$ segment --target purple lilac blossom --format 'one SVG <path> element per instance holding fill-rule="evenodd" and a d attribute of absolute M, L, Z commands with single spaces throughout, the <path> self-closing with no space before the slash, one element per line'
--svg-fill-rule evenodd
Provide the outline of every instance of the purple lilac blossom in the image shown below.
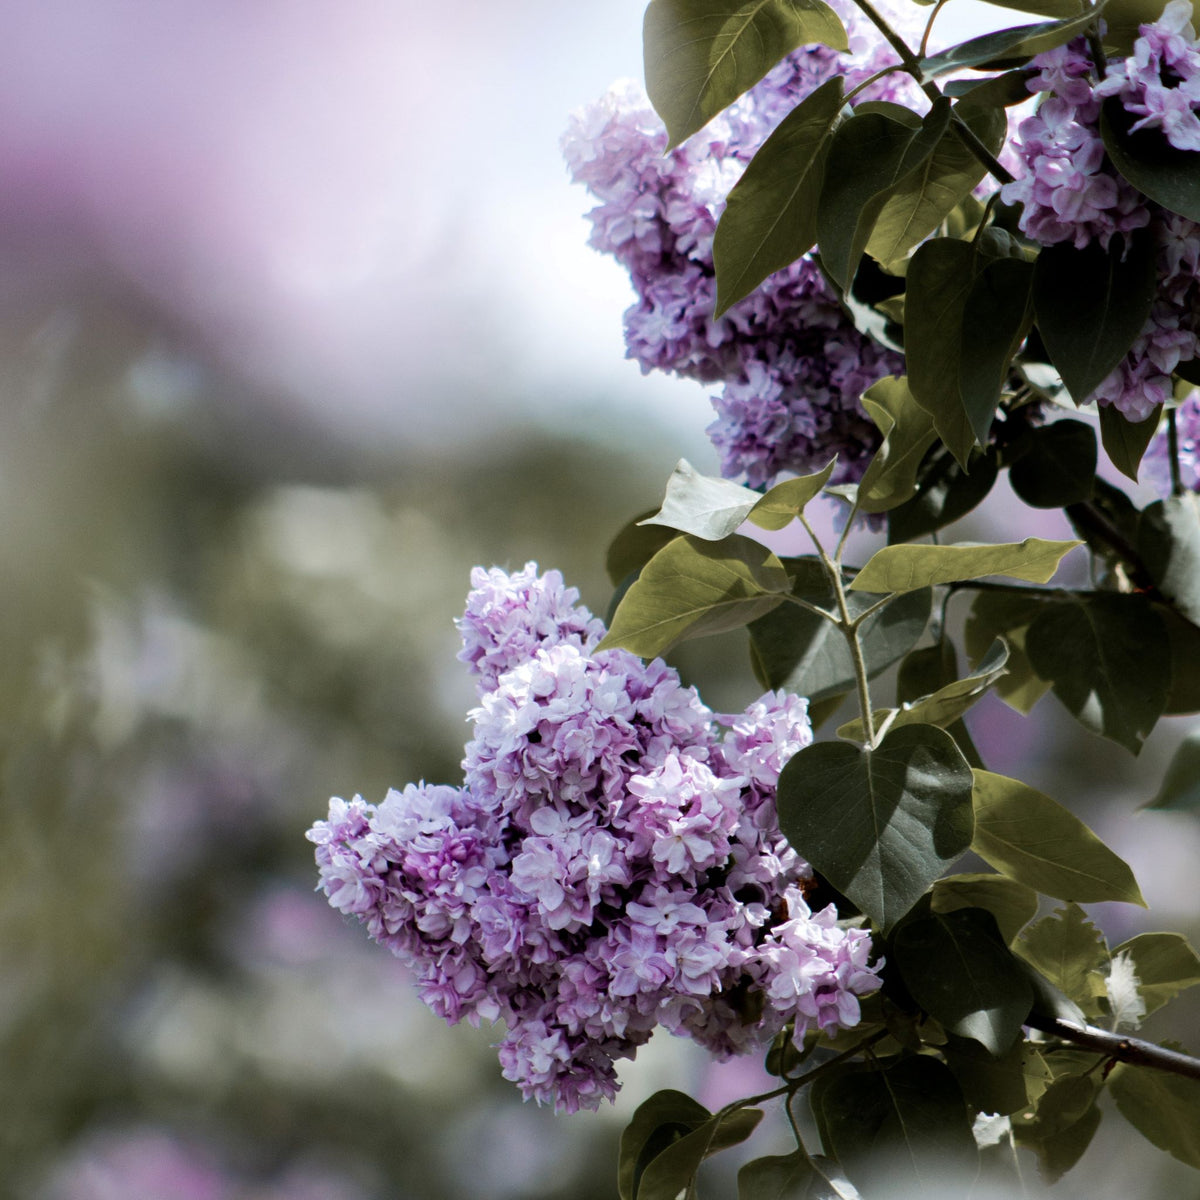
<path fill-rule="evenodd" d="M 1141 421 L 1172 396 L 1172 371 L 1200 355 L 1200 225 L 1161 208 L 1120 177 L 1106 155 L 1098 127 L 1103 98 L 1117 96 L 1126 110 L 1140 117 L 1133 128 L 1158 128 L 1177 149 L 1200 149 L 1200 123 L 1191 107 L 1193 94 L 1200 104 L 1200 54 L 1188 24 L 1191 9 L 1185 0 L 1172 0 L 1159 20 L 1142 26 L 1131 57 L 1107 65 L 1106 79 L 1098 80 L 1085 39 L 1078 39 L 1034 58 L 1038 73 L 1029 83 L 1030 91 L 1044 96 L 1035 114 L 1021 122 L 1015 146 L 1019 177 L 1001 190 L 1004 201 L 1022 204 L 1021 229 L 1044 246 L 1070 242 L 1078 249 L 1096 242 L 1107 248 L 1113 236 L 1147 228 L 1156 248 L 1159 290 L 1149 318 L 1124 359 L 1097 388 L 1092 399 L 1114 406 L 1131 421 Z"/>
<path fill-rule="evenodd" d="M 1182 487 L 1192 491 L 1200 491 L 1200 391 L 1193 391 L 1175 410 L 1179 474 Z M 1151 442 L 1142 461 L 1145 481 L 1155 487 L 1164 498 L 1172 492 L 1172 477 L 1168 434 L 1164 427 Z"/>
<path fill-rule="evenodd" d="M 658 1026 L 695 1039 L 720 1058 L 761 1046 L 793 1021 L 795 1038 L 856 1024 L 859 996 L 878 987 L 868 931 L 841 924 L 832 905 L 814 914 L 804 898 L 813 873 L 779 833 L 774 802 L 779 771 L 812 737 L 805 699 L 781 692 L 766 694 L 741 713 L 718 716 L 661 659 L 647 663 L 622 650 L 595 651 L 604 630 L 557 574 L 529 565 L 515 574 L 477 569 L 462 621 L 463 659 L 478 677 L 480 703 L 470 714 L 475 734 L 465 750 L 463 787 L 411 784 L 375 805 L 335 798 L 307 836 L 315 843 L 322 887 L 335 909 L 359 917 L 372 937 L 412 968 L 425 1004 L 448 1021 L 502 1021 L 507 1029 L 498 1047 L 502 1073 L 535 1100 L 569 1111 L 594 1107 L 617 1092 L 615 1061 L 632 1056 Z"/>
<path fill-rule="evenodd" d="M 660 370 L 722 387 L 711 399 L 718 417 L 707 432 L 720 454 L 722 474 L 757 487 L 769 485 L 783 472 L 806 473 L 839 454 L 838 480 L 858 479 L 878 444 L 878 433 L 858 404 L 863 391 L 887 373 L 902 373 L 902 357 L 856 330 L 810 255 L 775 273 L 751 295 L 714 320 L 715 284 L 711 242 L 726 196 L 766 137 L 794 106 L 825 81 L 840 74 L 849 90 L 895 60 L 895 54 L 853 5 L 834 0 L 851 42 L 848 55 L 814 44 L 788 56 L 743 97 L 668 155 L 666 131 L 638 85 L 620 83 L 598 102 L 573 115 L 562 146 L 574 180 L 586 185 L 600 203 L 589 214 L 592 247 L 614 256 L 629 272 L 638 299 L 625 314 L 627 352 L 645 371 Z M 887 75 L 862 93 L 861 99 L 901 101 L 920 108 L 924 100 L 906 74 Z M 888 13 L 902 29 L 904 18 Z"/>

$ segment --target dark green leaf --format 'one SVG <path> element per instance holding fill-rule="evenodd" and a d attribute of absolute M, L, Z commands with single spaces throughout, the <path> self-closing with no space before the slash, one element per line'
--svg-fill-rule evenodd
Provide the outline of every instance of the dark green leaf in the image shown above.
<path fill-rule="evenodd" d="M 1151 1143 L 1192 1167 L 1200 1167 L 1200 1081 L 1143 1067 L 1119 1064 L 1110 1077 L 1110 1088 L 1121 1114 Z"/>
<path fill-rule="evenodd" d="M 1090 1143 L 1101 1120 L 1101 1114 L 1095 1102 L 1099 1086 L 1092 1078 L 1075 1075 L 1066 1075 L 1053 1081 L 1039 1099 L 1029 1118 L 1022 1112 L 1013 1117 L 1013 1130 L 1019 1144 L 1030 1147 L 1038 1156 L 1039 1172 L 1047 1182 L 1053 1183 L 1076 1164 Z"/>
<path fill-rule="evenodd" d="M 1023 60 L 1065 43 L 1083 32 L 1106 5 L 1101 3 L 1087 13 L 1062 20 L 1009 28 L 971 39 L 922 60 L 921 65 L 925 79 L 931 79 L 943 74 L 983 64 Z"/>
<path fill-rule="evenodd" d="M 1193 812 L 1200 811 L 1200 730 L 1193 730 L 1178 746 L 1167 769 L 1158 793 L 1145 807 L 1150 808 Z"/>
<path fill-rule="evenodd" d="M 1132 960 L 1139 982 L 1139 991 L 1145 1003 L 1147 1014 L 1157 1010 L 1184 990 L 1200 983 L 1200 957 L 1181 934 L 1165 932 L 1142 933 L 1114 948 L 1113 957 L 1126 952 Z"/>
<path fill-rule="evenodd" d="M 916 131 L 905 120 L 884 112 L 877 103 L 871 111 L 855 115 L 838 127 L 830 147 L 818 210 L 817 235 L 822 264 L 844 293 L 848 290 L 877 219 L 893 187 L 928 160 L 949 126 L 950 102 L 942 99 L 935 104 Z"/>
<path fill-rule="evenodd" d="M 1081 0 L 985 0 L 985 2 L 1014 11 L 1026 12 L 1049 17 L 1060 18 L 1075 16 L 1083 11 Z M 1110 6 L 1106 11 L 1110 19 L 1113 10 Z M 1148 17 L 1145 20 L 1154 20 L 1158 14 Z"/>
<path fill-rule="evenodd" d="M 845 31 L 836 13 L 820 0 L 651 0 L 645 15 L 643 31 L 646 86 L 651 101 L 667 127 L 671 146 L 679 144 L 761 79 L 781 59 L 799 46 L 817 42 L 838 50 L 848 49 Z"/>
<path fill-rule="evenodd" d="M 749 515 L 750 521 L 761 528 L 776 530 L 784 528 L 800 515 L 809 501 L 815 498 L 827 484 L 836 464 L 836 456 L 821 470 L 808 475 L 786 480 L 770 488 L 753 507 Z"/>
<path fill-rule="evenodd" d="M 718 291 L 716 310 L 718 316 L 752 291 L 771 274 L 794 261 L 814 246 L 817 234 L 817 213 L 829 145 L 842 107 L 842 80 L 838 77 L 825 82 L 789 113 L 759 150 L 730 193 L 714 237 L 713 252 Z"/>
<path fill-rule="evenodd" d="M 1014 448 L 1018 456 L 1010 468 L 1009 480 L 1017 495 L 1029 505 L 1042 508 L 1059 508 L 1089 500 L 1092 495 L 1097 459 L 1096 437 L 1091 426 L 1078 420 L 1060 420 L 1028 431 Z"/>
<path fill-rule="evenodd" d="M 977 1168 L 977 1153 L 962 1093 L 949 1068 L 930 1056 L 908 1056 L 884 1070 L 865 1068 L 847 1070 L 831 1077 L 819 1091 L 814 1088 L 812 1103 L 821 1109 L 819 1124 L 827 1150 L 844 1166 L 851 1180 L 868 1196 L 900 1194 L 918 1188 L 941 1189 L 955 1174 L 970 1177 Z"/>
<path fill-rule="evenodd" d="M 645 1165 L 634 1193 L 634 1200 L 674 1200 L 691 1186 L 697 1171 L 706 1157 L 744 1141 L 751 1135 L 763 1116 L 762 1110 L 743 1108 L 722 1116 L 713 1117 L 671 1143 Z"/>
<path fill-rule="evenodd" d="M 1161 417 L 1162 405 L 1157 406 L 1150 416 L 1139 422 L 1129 421 L 1114 405 L 1104 405 L 1099 407 L 1099 419 L 1102 443 L 1109 459 L 1120 472 L 1136 483 L 1140 463 L 1145 451 L 1156 431 Z"/>
<path fill-rule="evenodd" d="M 1200 712 L 1200 628 L 1178 614 L 1175 610 L 1164 605 L 1155 605 L 1154 610 L 1164 622 L 1169 642 L 1172 667 L 1172 676 L 1168 701 L 1163 714 L 1174 715 Z"/>
<path fill-rule="evenodd" d="M 998 474 L 995 453 L 974 453 L 969 460 L 969 473 L 963 469 L 945 447 L 938 445 L 928 452 L 917 474 L 917 494 L 903 505 L 888 512 L 889 541 L 893 543 L 906 542 L 936 531 L 957 520 L 977 506 L 990 491 Z"/>
<path fill-rule="evenodd" d="M 922 545 L 888 546 L 876 551 L 851 584 L 851 589 L 883 593 L 903 591 L 957 581 L 973 580 L 991 575 L 1004 575 L 1034 583 L 1046 583 L 1055 573 L 1062 557 L 1082 542 L 1078 541 L 1051 541 L 1030 537 L 1019 543 L 992 544 Z"/>
<path fill-rule="evenodd" d="M 943 94 L 957 98 L 969 99 L 972 105 L 984 105 L 1004 108 L 1022 104 L 1029 100 L 1030 93 L 1027 85 L 1032 73 L 1027 69 L 1016 69 L 996 76 L 980 79 L 962 79 L 949 81 L 941 87 Z M 1075 0 L 1066 0 L 1068 4 Z"/>
<path fill-rule="evenodd" d="M 975 831 L 972 849 L 995 869 L 1040 892 L 1061 899 L 1083 902 L 1110 901 L 1145 904 L 1130 868 L 1081 821 L 1057 802 L 1019 781 L 985 771 L 974 770 Z"/>
<path fill-rule="evenodd" d="M 1088 596 L 1072 595 L 1044 604 L 1028 629 L 1024 646 L 1034 669 L 1041 678 L 1051 681 L 1056 696 L 1087 730 L 1120 743 L 1135 755 L 1165 708 L 1171 681 L 1170 646 L 1162 620 L 1145 598 L 1130 594 L 1101 593 Z"/>
<path fill-rule="evenodd" d="M 1001 636 L 1005 639 L 1009 652 L 1005 675 L 995 682 L 994 689 L 997 695 L 1016 710 L 1026 715 L 1049 687 L 1034 671 L 1024 651 L 1025 637 L 1029 625 L 1040 610 L 1042 602 L 1038 597 L 1022 595 L 1018 589 L 1010 592 L 981 592 L 976 595 L 964 629 L 964 642 L 968 655 L 975 658 L 983 654 L 994 638 Z"/>
<path fill-rule="evenodd" d="M 910 725 L 889 733 L 875 749 L 859 749 L 844 743 L 820 743 L 804 748 L 790 760 L 780 776 L 777 799 L 781 829 L 795 849 L 838 889 L 881 926 L 888 927 L 906 913 L 933 880 L 961 855 L 971 841 L 970 768 L 949 734 L 932 726 Z"/>
<path fill-rule="evenodd" d="M 1078 250 L 1069 241 L 1044 248 L 1038 256 L 1033 286 L 1036 321 L 1048 354 L 1072 399 L 1081 405 L 1122 360 L 1147 320 L 1158 287 L 1153 239 L 1143 230 L 1125 239 L 1115 235 L 1106 251 L 1096 242 Z"/>
<path fill-rule="evenodd" d="M 737 1178 L 738 1200 L 806 1200 L 810 1183 L 814 1177 L 814 1172 L 806 1156 L 798 1150 L 789 1155 L 760 1158 L 748 1162 L 739 1170 Z"/>
<path fill-rule="evenodd" d="M 680 459 L 668 481 L 664 501 L 658 512 L 644 519 L 643 524 L 664 526 L 708 540 L 720 540 L 735 532 L 763 497 L 758 493 L 727 480 L 702 475 L 685 459 Z"/>
<path fill-rule="evenodd" d="M 855 689 L 854 665 L 843 633 L 829 621 L 788 602 L 754 621 L 749 628 L 752 645 L 764 687 L 794 691 L 815 700 L 842 695 Z M 873 677 L 904 655 L 921 636 L 930 615 L 931 593 L 926 589 L 900 596 L 865 621 L 859 632 L 869 676 Z M 848 599 L 852 616 L 859 614 L 880 598 L 849 594 Z M 825 594 L 810 596 L 814 603 L 827 603 Z"/>
<path fill-rule="evenodd" d="M 661 549 L 676 536 L 675 531 L 660 527 L 644 526 L 640 523 L 653 514 L 654 510 L 648 510 L 626 524 L 609 545 L 605 562 L 606 572 L 613 587 L 620 587 Z"/>
<path fill-rule="evenodd" d="M 1130 133 L 1130 127 L 1136 120 L 1135 114 L 1127 113 L 1118 97 L 1110 97 L 1102 103 L 1100 130 L 1109 158 L 1123 177 L 1152 200 L 1169 210 L 1193 220 L 1200 220 L 1200 155 L 1173 147 L 1160 129 L 1145 129 Z"/>
<path fill-rule="evenodd" d="M 911 995 L 924 1010 L 937 1019 L 950 1033 L 975 1040 L 997 1057 L 1012 1047 L 1031 1008 L 1034 996 L 1026 975 L 1005 944 L 992 914 L 983 908 L 963 908 L 947 913 L 937 913 L 905 922 L 895 933 L 889 959 L 896 965 Z"/>
<path fill-rule="evenodd" d="M 968 1102 L 980 1112 L 1007 1115 L 1018 1111 L 1028 1103 L 1031 1083 L 1035 1086 L 1040 1085 L 1040 1076 L 1045 1069 L 1036 1050 L 1020 1038 L 1001 1056 L 995 1057 L 976 1040 L 952 1037 L 943 1048 L 943 1053 Z"/>
<path fill-rule="evenodd" d="M 648 562 L 622 600 L 600 648 L 622 647 L 646 658 L 660 655 L 681 641 L 744 626 L 780 603 L 782 594 L 791 584 L 781 562 L 761 544 L 735 534 L 719 542 L 707 542 L 684 535 L 673 540 Z"/>
<path fill-rule="evenodd" d="M 621 1135 L 618 1174 L 618 1187 L 621 1200 L 634 1200 L 640 1176 L 639 1161 L 643 1166 L 656 1154 L 682 1136 L 700 1126 L 712 1116 L 707 1109 L 685 1094 L 674 1090 L 665 1090 L 656 1093 L 640 1105 Z"/>
<path fill-rule="evenodd" d="M 959 389 L 968 422 L 979 445 L 986 445 L 995 412 L 1015 354 L 1028 333 L 1032 320 L 1032 286 L 1034 266 L 1023 259 L 1002 258 L 986 264 L 973 280 L 963 306 L 959 358 Z"/>
<path fill-rule="evenodd" d="M 1014 944 L 1013 949 L 1061 992 L 1077 1004 L 1090 1019 L 1101 1013 L 1099 998 L 1106 995 L 1105 983 L 1110 957 L 1104 938 L 1088 920 L 1078 905 L 1070 904 L 1026 929 Z"/>
<path fill-rule="evenodd" d="M 1137 550 L 1163 596 L 1169 600 L 1183 617 L 1195 624 L 1200 624 L 1200 498 L 1192 491 L 1150 504 L 1144 511 L 1138 529 Z"/>
<path fill-rule="evenodd" d="M 915 491 L 917 474 L 929 445 L 937 438 L 929 415 L 911 398 L 906 379 L 887 376 L 867 390 L 862 397 L 862 404 L 883 435 L 883 442 L 860 481 L 858 499 L 860 510 L 870 513 L 884 512 L 908 500 Z"/>
<path fill-rule="evenodd" d="M 947 913 L 966 908 L 984 908 L 994 916 L 1004 942 L 1011 943 L 1020 931 L 1036 914 L 1038 906 L 1037 894 L 1034 890 L 1006 876 L 976 873 L 956 875 L 938 881 L 932 886 L 931 905 L 933 913 Z"/>

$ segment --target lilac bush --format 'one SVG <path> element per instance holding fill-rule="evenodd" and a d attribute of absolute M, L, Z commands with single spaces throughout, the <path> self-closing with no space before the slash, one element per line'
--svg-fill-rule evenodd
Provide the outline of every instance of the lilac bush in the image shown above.
<path fill-rule="evenodd" d="M 504 1021 L 499 1055 L 504 1074 L 528 1096 L 568 1111 L 595 1106 L 616 1093 L 615 1061 L 632 1057 L 657 1026 L 693 1038 L 720 1058 L 761 1046 L 789 1025 L 798 1043 L 810 1029 L 830 1031 L 858 1023 L 858 996 L 878 988 L 869 933 L 839 921 L 835 907 L 809 908 L 812 870 L 781 838 L 773 794 L 783 763 L 812 740 L 805 699 L 769 692 L 739 714 L 717 715 L 659 658 L 647 663 L 623 650 L 595 650 L 605 630 L 554 570 L 542 575 L 530 564 L 515 574 L 477 569 L 459 632 L 479 693 L 461 788 L 422 783 L 391 791 L 379 805 L 336 799 L 312 830 L 322 886 L 334 908 L 360 918 L 371 936 L 413 968 L 424 1003 L 447 1021 Z"/>

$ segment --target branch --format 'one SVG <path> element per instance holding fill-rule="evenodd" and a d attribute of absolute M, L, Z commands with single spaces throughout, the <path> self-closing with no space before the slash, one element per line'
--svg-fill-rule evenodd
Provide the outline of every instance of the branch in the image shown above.
<path fill-rule="evenodd" d="M 1200 1081 L 1200 1059 L 1175 1051 L 1141 1039 L 1113 1033 L 1091 1026 L 1081 1026 L 1056 1018 L 1031 1015 L 1026 1022 L 1028 1026 L 1119 1061 L 1134 1065 L 1150 1067 Z"/>

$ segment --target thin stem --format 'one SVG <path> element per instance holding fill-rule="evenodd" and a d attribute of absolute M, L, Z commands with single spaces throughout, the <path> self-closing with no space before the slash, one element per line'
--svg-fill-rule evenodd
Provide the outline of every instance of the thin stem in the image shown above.
<path fill-rule="evenodd" d="M 783 593 L 783 599 L 791 602 L 802 608 L 819 616 L 836 625 L 841 625 L 838 616 L 817 605 L 791 593 Z"/>
<path fill-rule="evenodd" d="M 926 57 L 929 38 L 936 18 L 947 1 L 948 0 L 938 0 L 926 24 L 918 52 L 918 56 L 922 58 Z"/>
<path fill-rule="evenodd" d="M 1193 1079 L 1200 1080 L 1200 1059 L 1166 1048 L 1145 1040 L 1109 1032 L 1093 1026 L 1081 1026 L 1059 1019 L 1033 1015 L 1025 1022 L 1028 1026 L 1103 1055 L 1109 1059 L 1140 1066 L 1145 1066 Z"/>
<path fill-rule="evenodd" d="M 770 1100 L 793 1090 L 793 1086 L 789 1083 L 759 1095 L 748 1097 L 732 1102 L 724 1107 L 714 1114 L 714 1119 L 720 1120 L 743 1108 Z"/>
<path fill-rule="evenodd" d="M 857 616 L 853 621 L 853 625 L 856 630 L 861 627 L 866 620 L 889 603 L 895 598 L 894 594 L 889 594 L 871 605 Z"/>
<path fill-rule="evenodd" d="M 840 567 L 828 555 L 805 516 L 801 513 L 799 518 L 814 545 L 834 592 L 840 616 L 838 623 L 846 639 L 853 664 L 860 708 L 867 746 L 875 746 L 875 734 L 866 667 L 856 625 L 849 612 Z"/>
<path fill-rule="evenodd" d="M 1176 414 L 1176 410 L 1173 408 L 1168 410 L 1168 441 L 1169 459 L 1172 487 L 1172 494 L 1176 496 L 1182 495 L 1184 491 L 1181 475 L 1178 450 L 1178 436 Z"/>
<path fill-rule="evenodd" d="M 843 103 L 847 104 L 864 90 L 888 75 L 905 70 L 903 64 L 892 64 L 875 73 L 852 89 L 843 98 Z M 940 3 L 944 3 L 948 0 L 940 0 Z"/>
<path fill-rule="evenodd" d="M 850 1048 L 842 1052 L 806 1073 L 791 1080 L 790 1085 L 793 1090 L 797 1090 L 811 1082 L 833 1067 L 869 1049 L 889 1035 L 889 1031 L 884 1028 L 878 1030 Z"/>

